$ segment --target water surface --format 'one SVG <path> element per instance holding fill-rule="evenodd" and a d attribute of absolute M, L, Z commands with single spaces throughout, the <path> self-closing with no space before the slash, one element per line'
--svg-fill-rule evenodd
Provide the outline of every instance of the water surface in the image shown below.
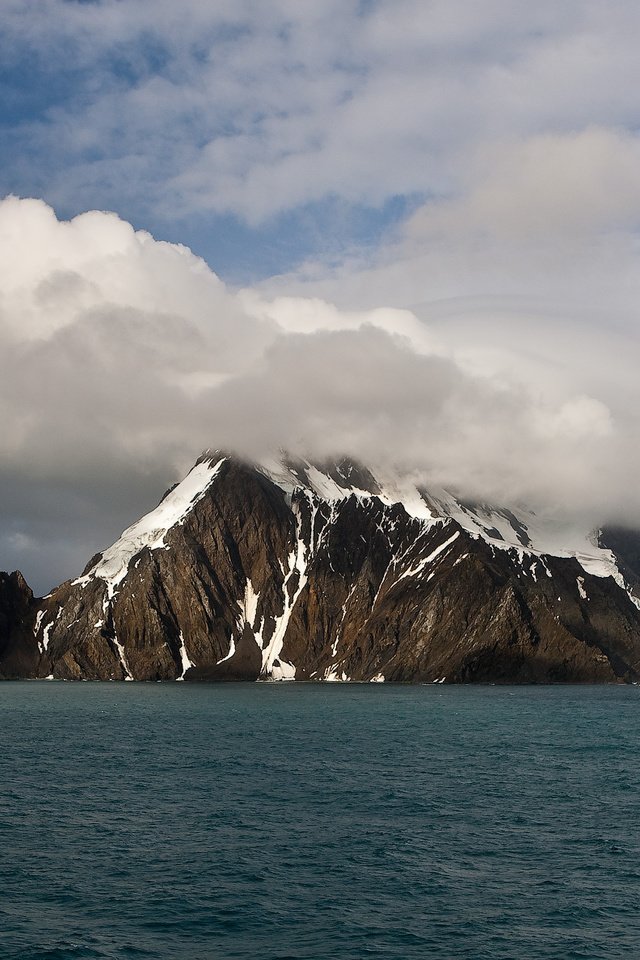
<path fill-rule="evenodd" d="M 361 960 L 367 958 L 467 960 L 615 960 L 640 956 L 640 776 L 638 763 L 640 690 L 634 687 L 472 687 L 372 685 L 60 683 L 0 683 L 2 743 L 0 789 L 0 956 L 5 960 L 128 960 L 254 960 Z"/>

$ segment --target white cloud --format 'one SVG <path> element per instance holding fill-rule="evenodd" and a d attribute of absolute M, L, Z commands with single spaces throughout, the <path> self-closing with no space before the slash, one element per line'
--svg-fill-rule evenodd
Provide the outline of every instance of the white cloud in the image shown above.
<path fill-rule="evenodd" d="M 348 452 L 371 463 L 388 460 L 420 472 L 427 482 L 450 483 L 472 495 L 500 501 L 560 506 L 597 524 L 608 513 L 640 520 L 637 488 L 637 416 L 618 401 L 637 368 L 637 348 L 626 338 L 607 348 L 585 328 L 580 339 L 550 340 L 534 353 L 535 331 L 505 338 L 503 345 L 492 334 L 502 326 L 498 315 L 481 318 L 476 304 L 465 327 L 463 314 L 429 322 L 401 309 L 344 310 L 317 298 L 266 298 L 254 290 L 232 292 L 189 250 L 157 241 L 110 214 L 93 212 L 62 223 L 42 201 L 8 199 L 0 204 L 0 412 L 5 426 L 0 439 L 0 500 L 4 509 L 5 556 L 33 562 L 33 540 L 43 545 L 38 562 L 51 578 L 73 573 L 92 552 L 113 537 L 207 446 L 222 445 L 256 458 L 279 447 L 322 455 Z M 624 362 L 611 377 L 584 379 L 585 364 L 612 366 L 622 345 Z M 552 322 L 541 319 L 537 334 L 548 338 Z M 59 571 L 58 558 L 76 567 Z"/>
<path fill-rule="evenodd" d="M 282 445 L 345 450 L 370 460 L 385 455 L 480 496 L 554 504 L 600 521 L 611 514 L 639 522 L 637 378 L 639 348 L 640 66 L 637 49 L 640 9 L 628 0 L 546 0 L 527 6 L 507 0 L 405 0 L 300 2 L 135 0 L 86 3 L 46 0 L 36 5 L 9 0 L 3 6 L 2 62 L 39 109 L 6 129 L 4 174 L 70 209 L 110 206 L 137 222 L 180 222 L 180 218 L 228 212 L 253 224 L 331 197 L 341 208 L 382 206 L 396 196 L 411 198 L 418 209 L 374 250 L 355 250 L 336 265 L 310 261 L 294 273 L 242 292 L 231 290 L 185 248 L 159 242 L 115 215 L 92 211 L 65 224 L 42 201 L 6 200 L 0 207 L 0 487 L 7 556 L 27 555 L 27 542 L 42 543 L 40 577 L 62 556 L 70 573 L 84 547 L 98 547 L 160 493 L 170 472 L 184 469 L 203 446 L 222 442 L 251 453 Z M 327 256 L 343 248 L 341 236 L 321 238 Z"/>
<path fill-rule="evenodd" d="M 45 114 L 16 128 L 23 170 L 32 150 L 37 158 L 31 172 L 57 202 L 104 204 L 174 217 L 202 211 L 232 212 L 255 224 L 274 214 L 335 195 L 353 203 L 378 205 L 396 194 L 458 194 L 470 159 L 495 141 L 580 132 L 593 126 L 637 129 L 640 113 L 636 92 L 640 79 L 636 42 L 640 13 L 631 0 L 566 0 L 562 5 L 546 0 L 527 7 L 505 0 L 449 2 L 445 0 L 384 0 L 363 6 L 353 0 L 303 4 L 279 0 L 205 4 L 195 0 L 140 0 L 87 3 L 47 0 L 36 7 L 11 0 L 3 6 L 4 43 L 0 50 L 7 65 L 27 55 L 58 80 L 68 67 L 86 77 L 86 83 L 64 85 L 60 100 L 54 83 Z"/>
<path fill-rule="evenodd" d="M 495 237 L 511 242 L 552 241 L 578 241 L 596 231 L 632 227 L 640 222 L 640 139 L 634 135 L 593 127 L 574 134 L 544 134 L 513 143 L 497 143 L 485 148 L 468 168 L 466 190 L 453 200 L 426 204 L 410 221 L 408 229 L 410 236 L 421 237 L 457 234 L 465 239 L 475 234 L 485 239 Z"/>

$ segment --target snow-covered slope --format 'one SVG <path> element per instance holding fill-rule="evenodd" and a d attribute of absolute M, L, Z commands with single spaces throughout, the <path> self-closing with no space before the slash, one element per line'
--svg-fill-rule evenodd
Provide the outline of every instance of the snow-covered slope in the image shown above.
<path fill-rule="evenodd" d="M 73 581 L 74 585 L 83 585 L 96 578 L 103 580 L 108 586 L 108 599 L 112 598 L 117 587 L 126 576 L 130 562 L 145 549 L 155 550 L 166 548 L 165 537 L 172 528 L 182 523 L 211 485 L 226 458 L 219 455 L 209 457 L 204 455 L 181 482 L 169 491 L 157 507 L 125 530 L 114 544 L 104 551 L 97 562 L 85 575 Z"/>

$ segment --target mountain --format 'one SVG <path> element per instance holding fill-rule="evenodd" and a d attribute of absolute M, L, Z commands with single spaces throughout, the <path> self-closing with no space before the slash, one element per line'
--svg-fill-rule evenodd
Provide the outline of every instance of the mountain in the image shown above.
<path fill-rule="evenodd" d="M 208 451 L 150 513 L 127 529 L 113 545 L 92 559 L 81 576 L 63 584 L 42 600 L 36 600 L 19 574 L 0 575 L 0 675 L 88 679 L 190 680 L 287 679 L 440 682 L 636 682 L 640 674 L 640 602 L 633 596 L 635 551 L 632 540 L 624 543 L 627 561 L 618 562 L 614 547 L 625 538 L 614 533 L 611 546 L 546 525 L 530 514 L 463 502 L 444 490 L 425 491 L 405 477 L 376 475 L 348 459 L 326 464 L 291 459 L 255 465 Z"/>

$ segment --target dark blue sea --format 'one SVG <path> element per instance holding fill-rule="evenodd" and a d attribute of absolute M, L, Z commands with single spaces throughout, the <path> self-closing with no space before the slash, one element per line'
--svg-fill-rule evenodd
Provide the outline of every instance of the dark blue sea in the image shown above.
<path fill-rule="evenodd" d="M 371 685 L 249 684 L 232 685 L 32 682 L 1 684 L 0 873 L 0 959 L 5 960 L 224 960 L 362 960 L 368 958 L 467 960 L 610 960 L 640 957 L 640 687 L 472 687 Z"/>

